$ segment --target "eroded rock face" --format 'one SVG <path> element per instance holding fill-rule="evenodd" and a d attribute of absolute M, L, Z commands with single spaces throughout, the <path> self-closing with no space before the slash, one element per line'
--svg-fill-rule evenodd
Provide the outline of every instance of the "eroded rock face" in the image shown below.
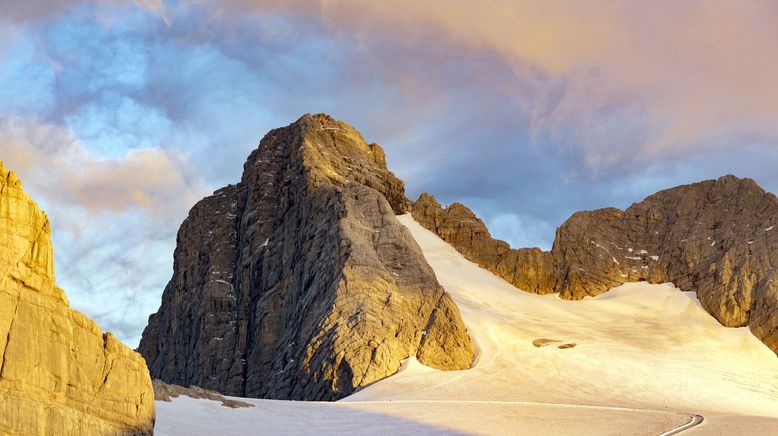
<path fill-rule="evenodd" d="M 556 283 L 553 256 L 549 253 L 536 248 L 511 249 L 506 242 L 493 239 L 485 225 L 470 209 L 459 203 L 453 203 L 444 209 L 431 195 L 424 193 L 412 206 L 412 215 L 421 225 L 437 234 L 454 247 L 467 258 L 499 276 L 520 289 L 540 294 L 553 293 Z"/>
<path fill-rule="evenodd" d="M 148 371 L 142 357 L 118 341 L 109 333 L 104 334 L 96 324 L 81 313 L 69 308 L 65 292 L 56 285 L 54 278 L 54 259 L 48 218 L 26 194 L 15 174 L 7 170 L 0 161 L 0 354 L 0 432 L 29 435 L 136 434 L 152 434 L 154 420 L 154 396 Z"/>
<path fill-rule="evenodd" d="M 774 269 L 778 261 L 778 198 L 764 191 L 752 180 L 726 176 L 721 178 L 665 190 L 653 195 L 623 211 L 612 208 L 576 213 L 559 228 L 551 252 L 530 249 L 510 250 L 505 242 L 493 240 L 481 221 L 462 205 L 454 204 L 443 210 L 430 195 L 423 195 L 412 207 L 413 216 L 425 227 L 437 233 L 465 256 L 524 290 L 543 294 L 557 292 L 565 299 L 579 299 L 589 295 L 596 295 L 626 282 L 647 281 L 652 283 L 673 282 L 681 289 L 695 291 L 705 309 L 727 327 L 749 326 L 756 336 L 778 354 L 778 283 Z"/>
<path fill-rule="evenodd" d="M 367 144 L 356 130 L 325 115 L 305 116 L 292 125 L 269 132 L 246 162 L 241 183 L 224 188 L 196 205 L 181 227 L 174 259 L 174 275 L 164 291 L 160 311 L 150 317 L 138 350 L 146 357 L 153 376 L 169 383 L 199 386 L 229 395 L 298 400 L 335 400 L 398 371 L 402 359 L 415 356 L 427 365 L 441 369 L 466 369 L 473 359 L 472 345 L 455 304 L 440 286 L 413 238 L 394 216 L 409 209 L 402 182 L 387 170 L 383 151 L 376 144 Z"/>

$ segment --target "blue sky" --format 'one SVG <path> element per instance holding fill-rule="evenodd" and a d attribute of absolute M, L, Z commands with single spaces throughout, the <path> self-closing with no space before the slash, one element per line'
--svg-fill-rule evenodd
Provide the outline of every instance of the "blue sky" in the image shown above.
<path fill-rule="evenodd" d="M 770 1 L 722 2 L 599 2 L 597 8 L 581 0 L 555 4 L 539 1 L 386 2 L 328 1 L 101 1 L 9 2 L 0 18 L 0 159 L 19 173 L 25 186 L 52 218 L 58 279 L 74 305 L 134 347 L 170 276 L 176 230 L 194 202 L 221 186 L 238 181 L 245 158 L 269 129 L 290 123 L 305 113 L 326 112 L 357 127 L 368 140 L 384 145 L 391 169 L 406 182 L 410 197 L 428 190 L 445 203 L 460 201 L 478 211 L 495 235 L 515 245 L 550 247 L 556 227 L 574 211 L 608 206 L 625 207 L 660 189 L 730 173 L 753 178 L 769 191 L 778 192 L 778 27 L 778 7 Z"/>

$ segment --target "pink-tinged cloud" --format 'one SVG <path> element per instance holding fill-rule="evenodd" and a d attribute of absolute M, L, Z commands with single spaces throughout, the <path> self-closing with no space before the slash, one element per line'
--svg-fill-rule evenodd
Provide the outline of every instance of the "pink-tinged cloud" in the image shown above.
<path fill-rule="evenodd" d="M 110 158 L 85 148 L 68 129 L 24 117 L 1 117 L 0 122 L 0 159 L 5 160 L 8 167 L 19 173 L 21 179 L 34 181 L 36 193 L 44 197 L 46 203 L 55 207 L 80 208 L 91 213 L 123 213 L 129 211 L 141 211 L 153 218 L 166 219 L 174 217 L 178 218 L 207 191 L 182 152 L 159 148 L 131 149 L 119 158 Z"/>
<path fill-rule="evenodd" d="M 174 246 L 176 228 L 192 205 L 209 192 L 184 152 L 168 150 L 161 147 L 129 150 L 118 156 L 109 157 L 101 153 L 99 148 L 87 148 L 68 128 L 32 118 L 0 114 L 0 160 L 5 160 L 6 166 L 18 173 L 25 189 L 48 214 L 52 221 L 58 283 L 66 289 L 72 306 L 87 313 L 105 328 L 110 330 L 132 345 L 137 344 L 146 318 L 159 305 L 159 294 L 169 276 L 170 256 Z"/>
<path fill-rule="evenodd" d="M 778 3 L 769 0 L 729 1 L 613 1 L 479 0 L 450 2 L 443 0 L 375 2 L 352 0 L 290 0 L 278 1 L 226 0 L 208 6 L 221 17 L 247 10 L 271 11 L 318 22 L 332 35 L 357 46 L 368 46 L 374 53 L 367 61 L 372 62 L 410 94 L 421 92 L 397 65 L 404 61 L 393 57 L 394 47 L 415 48 L 421 57 L 426 53 L 467 56 L 485 52 L 498 54 L 513 70 L 515 82 L 493 84 L 515 94 L 518 108 L 531 120 L 532 133 L 556 138 L 558 143 L 578 149 L 590 169 L 606 168 L 623 162 L 714 150 L 759 142 L 778 142 Z"/>

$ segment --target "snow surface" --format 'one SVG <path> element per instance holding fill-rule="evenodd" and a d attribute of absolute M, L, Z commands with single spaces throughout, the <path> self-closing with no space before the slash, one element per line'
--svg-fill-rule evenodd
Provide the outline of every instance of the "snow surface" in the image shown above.
<path fill-rule="evenodd" d="M 687 431 L 691 434 L 728 432 L 778 434 L 778 358 L 746 328 L 725 328 L 703 310 L 694 293 L 680 291 L 671 284 L 653 285 L 642 283 L 626 284 L 595 297 L 577 301 L 560 300 L 556 295 L 540 296 L 522 292 L 461 256 L 457 251 L 405 215 L 399 218 L 417 240 L 439 280 L 456 301 L 479 352 L 472 370 L 441 372 L 421 365 L 415 358 L 408 359 L 398 373 L 336 403 L 325 403 L 248 400 L 257 407 L 245 409 L 228 409 L 213 401 L 178 398 L 171 403 L 157 402 L 157 435 L 235 434 L 658 434 L 689 422 L 693 413 L 705 416 L 702 424 Z"/>

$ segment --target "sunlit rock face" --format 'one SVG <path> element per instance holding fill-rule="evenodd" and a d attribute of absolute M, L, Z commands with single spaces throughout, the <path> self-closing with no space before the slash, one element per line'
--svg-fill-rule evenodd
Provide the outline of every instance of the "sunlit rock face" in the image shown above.
<path fill-rule="evenodd" d="M 0 354 L 0 433 L 32 435 L 133 434 L 152 434 L 154 421 L 154 396 L 148 370 L 142 357 L 99 328 L 96 324 L 81 313 L 69 308 L 65 292 L 57 286 L 54 279 L 54 259 L 48 218 L 23 190 L 18 178 L 0 163 Z"/>
<path fill-rule="evenodd" d="M 298 400 L 336 400 L 398 371 L 402 360 L 414 356 L 427 365 L 444 370 L 469 368 L 473 358 L 472 345 L 455 304 L 440 286 L 415 241 L 394 215 L 407 212 L 409 203 L 404 194 L 404 184 L 387 169 L 383 150 L 377 145 L 367 143 L 355 129 L 326 115 L 305 115 L 292 125 L 270 131 L 246 162 L 241 182 L 219 190 L 196 205 L 180 228 L 174 259 L 174 274 L 163 294 L 160 310 L 150 318 L 139 347 L 154 377 L 172 384 L 199 386 L 231 395 Z"/>
<path fill-rule="evenodd" d="M 765 344 L 778 353 L 778 284 L 775 269 L 778 264 L 778 198 L 760 188 L 753 180 L 725 176 L 715 180 L 710 180 L 661 191 L 630 207 L 624 211 L 612 208 L 575 213 L 558 229 L 552 250 L 546 253 L 536 249 L 510 249 L 506 243 L 492 239 L 483 223 L 465 206 L 454 204 L 444 209 L 431 196 L 424 194 L 412 207 L 413 216 L 424 226 L 435 232 L 468 258 L 524 290 L 543 294 L 557 292 L 565 299 L 578 299 L 599 294 L 626 282 L 645 281 L 653 283 L 672 282 L 682 289 L 696 292 L 705 309 L 725 326 L 734 327 L 748 326 Z"/>
<path fill-rule="evenodd" d="M 421 225 L 435 233 L 454 247 L 467 258 L 494 273 L 515 286 L 526 291 L 542 294 L 553 293 L 557 280 L 555 274 L 553 254 L 534 248 L 511 249 L 506 242 L 493 239 L 484 223 L 469 209 L 460 203 L 454 203 L 444 209 L 431 194 L 424 193 L 412 206 L 412 215 Z"/>

